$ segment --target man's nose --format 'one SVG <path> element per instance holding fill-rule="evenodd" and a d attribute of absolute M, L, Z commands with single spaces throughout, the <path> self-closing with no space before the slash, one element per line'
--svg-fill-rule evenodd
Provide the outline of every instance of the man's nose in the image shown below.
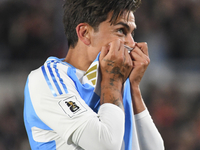
<path fill-rule="evenodd" d="M 132 48 L 134 48 L 136 43 L 133 38 L 132 34 L 127 34 L 126 38 L 125 39 L 125 43 L 124 44 Z"/>

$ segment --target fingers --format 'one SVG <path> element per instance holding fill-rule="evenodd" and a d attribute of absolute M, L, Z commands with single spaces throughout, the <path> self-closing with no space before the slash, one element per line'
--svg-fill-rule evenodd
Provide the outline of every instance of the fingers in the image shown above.
<path fill-rule="evenodd" d="M 117 39 L 113 41 L 107 45 L 102 47 L 101 52 L 100 59 L 103 59 L 106 55 L 110 55 L 112 57 L 117 57 L 117 56 L 122 54 L 123 52 L 121 51 L 123 51 L 122 47 L 123 49 L 123 44 L 121 40 Z"/>
<path fill-rule="evenodd" d="M 127 49 L 125 47 L 124 49 L 124 56 L 125 62 L 123 63 L 127 64 L 132 67 L 133 65 L 131 57 Z"/>
<path fill-rule="evenodd" d="M 139 61 L 142 63 L 147 64 L 147 66 L 150 62 L 149 56 L 148 53 L 148 48 L 146 43 L 137 43 L 135 47 L 131 52 L 130 55 L 132 59 L 132 60 Z"/>
<path fill-rule="evenodd" d="M 119 39 L 115 39 L 117 40 L 112 41 L 110 44 L 109 54 L 111 59 L 118 60 L 118 61 L 123 63 L 124 61 L 124 43 Z"/>
<path fill-rule="evenodd" d="M 146 42 L 141 42 L 143 43 L 136 43 L 136 46 L 140 48 L 139 49 L 146 55 L 149 56 L 148 51 L 148 46 Z"/>
<path fill-rule="evenodd" d="M 108 53 L 109 51 L 109 47 L 111 46 L 103 46 L 101 50 L 100 58 L 98 59 L 102 60 Z"/>
<path fill-rule="evenodd" d="M 128 52 L 124 46 L 124 45 L 123 41 L 119 40 L 115 40 L 108 44 L 108 46 L 103 46 L 101 50 L 100 59 L 100 64 L 102 76 L 105 79 L 113 79 L 109 81 L 119 81 L 123 83 L 127 78 L 130 74 L 133 67 L 133 63 L 131 58 Z"/>
<path fill-rule="evenodd" d="M 124 65 L 127 66 L 132 67 L 133 65 L 132 60 L 127 50 L 124 46 L 123 40 L 122 42 L 120 39 L 117 39 L 113 41 L 108 45 L 110 46 L 108 54 L 109 55 L 113 58 L 118 59 L 116 60 L 121 60 L 121 63 L 122 61 Z"/>
<path fill-rule="evenodd" d="M 110 46 L 110 51 L 109 52 L 113 54 L 116 54 L 121 48 L 122 43 L 121 40 L 117 39 L 113 41 L 109 44 Z"/>

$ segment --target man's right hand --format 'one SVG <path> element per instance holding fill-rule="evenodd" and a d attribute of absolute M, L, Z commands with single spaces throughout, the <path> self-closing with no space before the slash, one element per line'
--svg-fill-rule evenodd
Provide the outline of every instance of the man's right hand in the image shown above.
<path fill-rule="evenodd" d="M 123 84 L 128 77 L 131 71 L 132 71 L 133 65 L 130 55 L 129 55 L 127 50 L 124 48 L 124 44 L 119 40 L 117 39 L 109 44 L 109 45 L 102 47 L 101 53 L 100 56 L 100 65 L 102 77 L 102 80 L 106 80 L 109 81 L 110 85 L 112 85 L 116 82 Z"/>
<path fill-rule="evenodd" d="M 116 105 L 117 105 L 123 109 L 122 94 L 122 86 L 124 82 L 125 82 L 133 68 L 133 64 L 130 56 L 127 51 L 124 47 L 124 45 L 121 41 L 117 39 L 109 44 L 109 45 L 102 47 L 101 53 L 100 56 L 100 66 L 102 79 L 101 82 L 101 104 L 106 103 L 112 103 Z"/>

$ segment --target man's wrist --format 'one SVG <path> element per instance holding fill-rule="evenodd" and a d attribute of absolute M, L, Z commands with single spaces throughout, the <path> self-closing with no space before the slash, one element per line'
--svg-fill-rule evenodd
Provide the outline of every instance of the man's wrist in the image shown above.
<path fill-rule="evenodd" d="M 131 88 L 134 90 L 139 90 L 140 92 L 139 83 L 135 81 L 131 81 L 130 79 Z"/>
<path fill-rule="evenodd" d="M 132 83 L 131 88 L 132 101 L 134 114 L 138 114 L 146 109 L 146 107 L 142 98 L 142 96 L 140 90 L 139 85 L 135 84 L 133 84 Z"/>
<path fill-rule="evenodd" d="M 112 88 L 110 89 L 121 91 L 122 89 L 122 81 L 118 80 L 118 81 L 112 78 L 106 78 L 108 79 L 103 79 L 101 82 L 101 87 L 104 88 Z"/>
<path fill-rule="evenodd" d="M 109 103 L 116 105 L 122 109 L 124 111 L 122 96 L 122 83 L 118 82 L 117 82 L 114 84 L 110 84 L 108 81 L 104 80 L 101 83 L 101 95 L 100 104 Z"/>

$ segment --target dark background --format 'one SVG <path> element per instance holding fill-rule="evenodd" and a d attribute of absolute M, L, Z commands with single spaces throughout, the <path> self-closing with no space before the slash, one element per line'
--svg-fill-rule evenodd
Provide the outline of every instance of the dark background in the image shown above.
<path fill-rule="evenodd" d="M 200 0 L 142 0 L 142 5 L 135 13 L 137 28 L 135 32 L 135 41 L 140 42 L 144 41 L 148 43 L 151 62 L 142 81 L 141 86 L 143 97 L 154 121 L 164 139 L 166 150 L 200 150 L 200 81 Z M 62 0 L 0 0 L 0 120 L 0 150 L 26 150 L 30 149 L 23 121 L 23 92 L 27 76 L 30 71 L 35 69 L 42 65 L 48 56 L 54 56 L 62 58 L 67 54 L 67 41 L 64 32 L 62 21 Z"/>

